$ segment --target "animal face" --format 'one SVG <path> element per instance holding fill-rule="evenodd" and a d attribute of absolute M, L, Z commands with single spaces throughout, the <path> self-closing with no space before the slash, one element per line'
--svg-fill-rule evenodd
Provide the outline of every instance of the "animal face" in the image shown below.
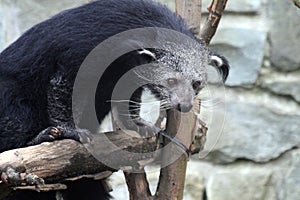
<path fill-rule="evenodd" d="M 201 90 L 207 83 L 207 74 L 206 70 L 208 65 L 211 64 L 216 66 L 223 76 L 224 82 L 228 72 L 228 64 L 225 58 L 212 53 L 207 49 L 205 49 L 200 52 L 185 51 L 181 49 L 172 53 L 159 51 L 157 52 L 143 49 L 139 53 L 151 57 L 156 62 L 145 70 L 138 71 L 136 72 L 138 76 L 148 80 L 150 84 L 143 86 L 153 93 L 156 99 L 161 101 L 163 108 L 174 108 L 182 112 L 186 112 L 190 111 L 193 105 L 195 98 Z"/>
<path fill-rule="evenodd" d="M 192 108 L 194 100 L 196 96 L 201 89 L 206 83 L 200 79 L 194 80 L 196 79 L 188 79 L 179 72 L 166 72 L 166 70 L 161 70 L 161 73 L 164 73 L 165 78 L 156 81 L 155 85 L 144 86 L 150 88 L 150 90 L 157 99 L 160 100 L 165 107 L 163 108 L 174 108 L 182 112 L 188 112 Z"/>
<path fill-rule="evenodd" d="M 204 46 L 187 48 L 184 46 L 178 46 L 174 45 L 165 47 L 166 50 L 156 49 L 141 49 L 130 53 L 119 62 L 117 66 L 123 66 L 125 60 L 126 66 L 132 66 L 126 75 L 123 76 L 122 79 L 118 79 L 117 92 L 115 92 L 116 96 L 110 101 L 114 103 L 113 107 L 118 107 L 118 111 L 120 120 L 129 127 L 137 125 L 144 125 L 148 123 L 155 125 L 163 111 L 171 109 L 176 109 L 181 112 L 189 112 L 192 108 L 195 100 L 198 94 L 207 84 L 207 69 L 208 65 L 215 65 L 222 76 L 223 80 L 227 78 L 228 68 L 227 61 L 222 57 L 212 52 Z M 136 123 L 131 124 L 132 120 Z"/>

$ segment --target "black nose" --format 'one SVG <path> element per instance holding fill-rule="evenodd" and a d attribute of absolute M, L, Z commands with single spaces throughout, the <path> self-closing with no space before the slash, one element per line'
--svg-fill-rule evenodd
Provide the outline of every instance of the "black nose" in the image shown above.
<path fill-rule="evenodd" d="M 192 106 L 191 104 L 181 103 L 182 104 L 178 104 L 177 109 L 181 112 L 189 112 L 191 110 Z"/>

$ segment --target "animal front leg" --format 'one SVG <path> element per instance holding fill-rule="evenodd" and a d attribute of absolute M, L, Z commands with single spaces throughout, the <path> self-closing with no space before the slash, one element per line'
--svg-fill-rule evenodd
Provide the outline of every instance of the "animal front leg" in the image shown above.
<path fill-rule="evenodd" d="M 39 133 L 33 140 L 26 144 L 30 145 L 34 145 L 39 144 L 43 142 L 47 142 L 54 141 L 54 140 L 62 138 L 61 136 L 62 136 L 63 129 L 59 127 L 49 127 Z"/>
<path fill-rule="evenodd" d="M 43 142 L 51 142 L 55 140 L 66 139 L 71 139 L 75 140 L 79 142 L 86 141 L 89 134 L 89 131 L 84 129 L 78 129 L 66 126 L 52 126 L 54 127 L 49 127 L 40 132 L 34 139 L 27 143 L 29 145 L 35 145 L 39 144 Z"/>
<path fill-rule="evenodd" d="M 88 139 L 89 131 L 84 129 L 80 129 L 75 126 L 72 115 L 72 81 L 68 80 L 67 76 L 64 73 L 58 72 L 50 80 L 47 92 L 47 110 L 49 121 L 50 126 L 41 131 L 35 138 L 28 143 L 28 145 L 34 145 L 39 144 L 43 142 L 50 142 L 55 140 L 64 139 L 73 139 L 77 141 L 84 141 Z"/>

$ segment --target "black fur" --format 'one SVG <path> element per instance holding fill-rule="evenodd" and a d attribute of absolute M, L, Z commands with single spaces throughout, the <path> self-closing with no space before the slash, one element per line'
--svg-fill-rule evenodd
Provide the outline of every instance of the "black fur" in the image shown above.
<path fill-rule="evenodd" d="M 182 20 L 165 7 L 147 0 L 107 0 L 105 1 L 96 1 L 78 8 L 65 11 L 35 26 L 23 34 L 20 38 L 1 53 L 0 58 L 0 84 L 1 90 L 0 97 L 1 101 L 0 110 L 1 115 L 0 124 L 1 139 L 0 152 L 10 149 L 24 146 L 36 136 L 41 131 L 50 126 L 57 125 L 52 123 L 56 119 L 50 119 L 47 91 L 51 90 L 50 79 L 62 79 L 67 80 L 68 87 L 72 86 L 77 70 L 90 51 L 105 39 L 116 34 L 130 29 L 144 27 L 160 27 L 169 28 L 184 33 L 193 37 L 191 32 Z M 65 112 L 63 117 L 57 116 L 58 118 L 71 120 L 71 113 Z M 102 110 L 103 116 L 107 114 L 108 110 L 100 106 Z M 65 101 L 70 98 L 71 94 L 67 95 L 67 97 L 63 96 L 61 101 Z M 107 82 L 110 82 L 112 76 L 110 76 Z M 66 106 L 66 109 L 70 109 L 70 106 Z"/>
<path fill-rule="evenodd" d="M 71 102 L 72 88 L 76 74 L 82 62 L 92 49 L 109 37 L 121 32 L 135 28 L 150 27 L 161 27 L 176 30 L 189 36 L 194 37 L 182 19 L 160 4 L 145 0 L 103 0 L 90 3 L 77 8 L 65 11 L 31 28 L 0 54 L 0 152 L 46 141 L 50 141 L 54 138 L 71 138 L 79 140 L 78 135 L 73 133 L 83 131 L 75 128 L 72 117 Z M 131 55 L 123 57 L 112 64 L 120 69 L 102 77 L 104 83 L 113 82 L 112 78 L 117 80 L 121 73 L 126 71 L 125 66 L 129 68 L 147 62 L 146 58 L 139 57 L 142 60 L 134 60 L 134 51 Z M 107 199 L 108 195 L 103 189 L 101 182 L 88 182 L 83 189 L 77 185 L 72 185 L 69 189 L 76 188 L 72 191 L 74 196 L 78 197 L 79 193 L 90 194 L 95 194 L 95 198 L 84 196 L 79 199 L 101 199 L 98 195 L 102 196 L 102 199 Z M 48 193 L 43 195 L 33 192 L 21 193 L 17 192 L 9 199 L 52 199 L 54 194 Z M 106 106 L 104 101 L 97 101 L 96 107 L 99 121 L 108 113 L 110 108 Z M 100 93 L 96 93 L 96 98 L 100 100 L 109 97 L 113 85 L 104 85 Z M 63 196 L 75 199 L 65 192 Z M 226 73 L 227 67 L 220 69 Z M 60 131 L 58 135 L 56 130 Z M 99 192 L 95 193 L 98 188 Z"/>

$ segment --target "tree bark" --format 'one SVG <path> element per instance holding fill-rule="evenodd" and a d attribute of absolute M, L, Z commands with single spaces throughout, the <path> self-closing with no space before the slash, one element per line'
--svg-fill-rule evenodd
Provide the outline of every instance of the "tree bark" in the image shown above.
<path fill-rule="evenodd" d="M 157 148 L 157 144 L 156 137 L 146 139 L 134 137 L 120 131 L 116 132 L 102 133 L 119 148 L 114 151 L 107 152 L 106 144 L 98 144 L 97 152 L 103 152 L 100 156 L 104 159 L 112 161 L 114 166 L 119 166 L 118 169 L 108 167 L 95 159 L 87 149 L 80 143 L 73 140 L 63 140 L 43 143 L 35 146 L 31 146 L 7 151 L 0 154 L 0 172 L 5 172 L 8 166 L 20 173 L 23 178 L 17 185 L 6 184 L 4 181 L 0 181 L 0 199 L 1 199 L 10 193 L 13 185 L 17 190 L 22 189 L 47 191 L 52 190 L 62 190 L 62 184 L 54 184 L 57 183 L 62 183 L 65 181 L 73 181 L 84 177 L 96 179 L 103 179 L 111 175 L 115 171 L 131 165 L 140 165 L 149 162 L 149 157 L 145 158 L 143 154 L 134 154 L 134 156 L 120 158 L 119 154 L 123 151 L 140 152 L 154 152 Z M 31 187 L 26 181 L 26 176 L 30 175 L 34 175 L 43 180 L 44 184 L 36 186 L 35 182 Z M 147 183 L 146 176 L 140 175 L 139 180 L 134 183 Z M 137 185 L 133 184 L 137 191 L 142 188 Z M 191 153 L 198 153 L 200 149 L 196 149 Z M 153 155 L 153 159 L 159 154 Z M 4 179 L 3 174 L 0 173 L 1 177 Z M 119 158 L 114 161 L 113 157 Z M 143 193 L 144 189 L 142 189 L 140 193 Z"/>
<path fill-rule="evenodd" d="M 162 160 L 163 164 L 163 168 L 161 168 L 158 187 L 155 196 L 155 200 L 165 200 L 163 199 L 178 200 L 183 199 L 183 195 L 188 155 L 172 143 L 171 144 L 169 140 L 164 143 L 170 148 L 166 148 L 163 152 Z M 181 113 L 175 110 L 169 110 L 168 115 L 167 132 L 171 135 L 178 138 L 185 146 L 190 147 L 194 138 L 198 126 L 196 113 L 200 112 L 199 102 L 197 101 L 194 106 L 192 111 L 188 113 Z"/>
<path fill-rule="evenodd" d="M 130 196 L 130 200 L 138 200 L 142 199 L 143 200 L 153 200 L 149 187 L 149 184 L 147 180 L 146 173 L 143 171 L 139 172 L 141 173 L 134 173 L 124 172 L 125 177 L 129 192 Z"/>
<path fill-rule="evenodd" d="M 176 4 L 176 13 L 180 15 L 186 21 L 190 28 L 194 30 L 196 36 L 197 35 L 200 33 L 201 16 L 202 0 L 175 0 Z"/>
<path fill-rule="evenodd" d="M 126 157 L 119 156 L 122 151 L 145 152 L 154 152 L 157 147 L 155 137 L 146 139 L 134 137 L 120 131 L 115 133 L 105 133 L 105 136 L 118 147 L 113 151 L 108 152 L 105 144 L 97 143 L 97 152 L 101 152 L 96 156 L 99 156 L 105 160 L 109 160 L 112 165 L 119 168 L 111 168 L 101 163 L 92 156 L 83 145 L 73 140 L 65 140 L 43 143 L 39 145 L 7 151 L 0 154 L 0 172 L 6 172 L 7 166 L 17 170 L 23 179 L 18 181 L 18 186 L 23 186 L 27 184 L 26 179 L 30 175 L 34 174 L 44 181 L 46 185 L 58 182 L 61 183 L 68 180 L 75 180 L 79 178 L 86 177 L 98 179 L 102 179 L 107 177 L 113 172 L 125 166 L 134 165 L 138 165 L 139 162 L 150 159 L 149 157 L 145 158 L 144 155 L 139 153 Z M 0 181 L 0 194 L 4 193 L 10 185 Z M 5 174 L 1 173 L 1 178 L 5 180 Z M 119 159 L 111 159 L 116 157 Z M 43 185 L 39 186 L 43 189 Z M 146 155 L 152 155 L 151 153 Z"/>
<path fill-rule="evenodd" d="M 200 38 L 202 38 L 207 45 L 209 44 L 217 29 L 218 25 L 220 21 L 224 10 L 227 3 L 227 0 L 212 0 L 212 1 L 209 7 L 208 8 L 209 14 L 204 25 L 202 30 L 201 31 Z"/>

